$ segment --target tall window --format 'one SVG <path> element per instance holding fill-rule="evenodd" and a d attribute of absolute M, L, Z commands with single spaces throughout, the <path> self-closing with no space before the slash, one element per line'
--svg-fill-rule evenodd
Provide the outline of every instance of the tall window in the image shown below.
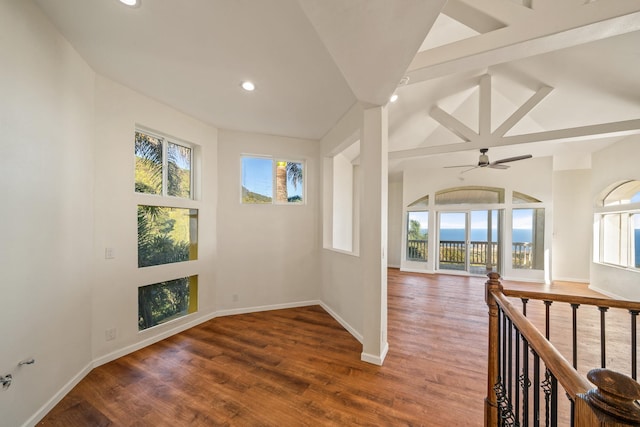
<path fill-rule="evenodd" d="M 545 210 L 541 208 L 533 209 L 513 209 L 512 236 L 512 267 L 518 269 L 533 269 L 540 270 L 544 269 L 544 222 Z"/>
<path fill-rule="evenodd" d="M 596 252 L 595 261 L 627 268 L 640 269 L 640 181 L 629 181 L 616 186 L 606 194 L 596 215 L 596 223 L 599 223 L 599 228 L 594 231 L 594 248 Z"/>
<path fill-rule="evenodd" d="M 241 162 L 241 199 L 243 204 L 270 204 L 274 203 L 281 204 L 304 204 L 304 163 L 299 161 L 275 160 L 271 158 L 243 156 Z"/>
<path fill-rule="evenodd" d="M 135 169 L 135 191 L 137 195 L 137 219 L 138 263 L 139 268 L 196 260 L 197 252 L 198 209 L 194 208 L 193 173 L 194 146 L 159 134 L 136 129 L 134 139 Z M 197 275 L 175 279 L 169 276 L 166 281 L 138 287 L 138 325 L 140 331 L 197 311 Z M 151 199 L 146 195 L 156 195 L 159 199 Z"/>
<path fill-rule="evenodd" d="M 407 214 L 407 239 L 406 258 L 410 261 L 421 261 L 426 262 L 428 259 L 428 226 L 429 212 L 425 210 L 429 207 L 429 196 L 427 195 L 416 200 L 408 205 L 409 212 Z"/>

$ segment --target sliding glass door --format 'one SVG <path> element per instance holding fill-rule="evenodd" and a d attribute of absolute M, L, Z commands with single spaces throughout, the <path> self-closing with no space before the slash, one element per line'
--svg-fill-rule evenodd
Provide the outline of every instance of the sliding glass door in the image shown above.
<path fill-rule="evenodd" d="M 467 272 L 471 274 L 485 274 L 489 271 L 500 271 L 500 238 L 501 210 L 476 210 L 472 211 L 450 212 L 441 212 L 439 216 L 438 241 L 438 270 L 450 270 Z"/>

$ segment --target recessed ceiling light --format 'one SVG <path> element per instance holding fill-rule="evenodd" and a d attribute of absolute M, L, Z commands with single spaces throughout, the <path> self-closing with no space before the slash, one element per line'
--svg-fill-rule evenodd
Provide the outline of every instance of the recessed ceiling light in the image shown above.
<path fill-rule="evenodd" d="M 389 101 L 393 103 L 397 101 L 398 100 L 398 96 L 395 92 L 390 98 L 390 100 Z"/>
<path fill-rule="evenodd" d="M 123 4 L 132 7 L 139 7 L 140 5 L 141 0 L 118 0 Z"/>
<path fill-rule="evenodd" d="M 251 91 L 255 90 L 255 85 L 253 82 L 249 81 L 245 81 L 241 83 L 241 87 L 245 90 L 247 91 Z"/>

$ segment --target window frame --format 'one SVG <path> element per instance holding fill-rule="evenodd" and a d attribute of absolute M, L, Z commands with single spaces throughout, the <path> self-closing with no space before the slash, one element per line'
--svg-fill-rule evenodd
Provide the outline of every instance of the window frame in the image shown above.
<path fill-rule="evenodd" d="M 254 205 L 303 206 L 307 204 L 307 163 L 305 159 L 294 159 L 290 157 L 259 154 L 254 154 L 242 153 L 240 156 L 240 180 L 240 190 L 239 201 L 241 205 Z M 271 160 L 271 193 L 269 202 L 259 203 L 250 203 L 244 201 L 243 193 L 244 181 L 244 168 L 243 159 L 247 158 Z M 279 162 L 284 162 L 288 164 L 293 163 L 302 165 L 301 201 L 297 202 L 283 201 L 277 201 L 277 170 Z M 286 181 L 288 184 L 289 180 L 287 175 Z"/>
<path fill-rule="evenodd" d="M 133 210 L 137 215 L 139 206 L 176 209 L 184 209 L 190 211 L 197 211 L 197 222 L 195 232 L 195 245 L 198 245 L 201 225 L 200 180 L 199 160 L 202 152 L 201 146 L 136 124 L 133 137 L 134 147 Z M 185 313 L 144 329 L 137 328 L 140 335 L 167 324 L 183 320 L 198 313 L 199 309 L 198 300 L 199 292 L 197 282 L 200 270 L 197 266 L 200 257 L 196 246 L 194 259 L 143 266 L 139 266 L 136 259 L 137 269 L 136 293 L 138 300 L 138 307 L 137 316 L 139 320 L 140 308 L 140 289 L 149 286 L 170 282 L 179 278 L 189 278 L 189 308 Z M 147 193 L 136 191 L 136 172 L 137 156 L 135 150 L 135 143 L 138 132 L 156 139 L 162 142 L 162 184 L 160 194 Z M 189 197 L 169 194 L 169 183 L 168 179 L 169 163 L 168 153 L 170 144 L 189 149 Z M 138 257 L 138 250 L 139 238 L 136 237 L 136 257 Z M 194 246 L 194 240 L 189 243 Z M 136 235 L 138 231 L 136 226 Z"/>
<path fill-rule="evenodd" d="M 195 154 L 197 149 L 196 145 L 177 138 L 172 137 L 162 133 L 146 129 L 136 125 L 134 133 L 134 142 L 135 140 L 135 133 L 141 133 L 152 137 L 162 142 L 162 177 L 161 194 L 146 193 L 135 191 L 135 184 L 134 187 L 134 193 L 149 196 L 187 200 L 196 200 L 195 193 L 196 186 L 194 178 L 195 176 Z M 172 144 L 190 149 L 189 163 L 190 162 L 189 178 L 190 182 L 189 197 L 185 197 L 169 194 L 168 190 L 169 186 L 168 180 L 169 158 L 168 154 L 169 150 L 169 144 Z M 134 172 L 137 161 L 134 147 Z"/>
<path fill-rule="evenodd" d="M 635 254 L 635 234 L 633 224 L 633 215 L 640 215 L 640 203 L 632 203 L 623 205 L 613 205 L 598 209 L 595 215 L 595 221 L 597 225 L 594 230 L 594 248 L 597 252 L 594 257 L 594 262 L 598 264 L 634 271 L 640 273 L 640 266 L 636 266 L 635 259 L 632 259 Z M 619 231 L 617 242 L 619 247 L 623 241 L 621 232 L 626 228 L 626 247 L 624 248 L 618 247 L 618 256 L 619 262 L 613 262 L 609 260 L 606 251 L 607 244 L 605 232 L 606 222 L 605 217 L 614 215 L 618 217 L 620 222 Z M 625 263 L 621 263 L 621 251 L 625 256 Z M 625 220 L 625 227 L 622 226 L 622 220 Z M 619 209 L 622 206 L 629 209 Z"/>
<path fill-rule="evenodd" d="M 594 252 L 593 263 L 640 273 L 640 265 L 636 266 L 635 257 L 636 253 L 635 238 L 634 215 L 640 215 L 640 201 L 633 201 L 638 200 L 640 181 L 636 180 L 626 180 L 610 185 L 600 193 L 600 198 L 594 211 L 594 223 L 593 246 Z M 611 239 L 607 239 L 607 225 L 611 224 L 606 218 L 616 215 L 618 224 L 615 242 L 617 247 L 616 254 L 617 262 L 611 260 L 608 248 L 611 243 Z"/>
<path fill-rule="evenodd" d="M 405 233 L 406 237 L 405 242 L 405 260 L 409 262 L 416 262 L 425 263 L 429 262 L 429 246 L 430 242 L 429 235 L 430 229 L 429 224 L 431 213 L 429 209 L 425 208 L 423 209 L 416 209 L 406 210 L 406 222 Z M 415 213 L 426 213 L 427 217 L 427 236 L 426 240 L 417 240 L 420 241 L 424 241 L 425 251 L 425 255 L 424 259 L 418 258 L 414 258 L 410 257 L 410 249 L 409 245 L 410 239 L 409 239 L 411 215 L 411 214 Z"/>

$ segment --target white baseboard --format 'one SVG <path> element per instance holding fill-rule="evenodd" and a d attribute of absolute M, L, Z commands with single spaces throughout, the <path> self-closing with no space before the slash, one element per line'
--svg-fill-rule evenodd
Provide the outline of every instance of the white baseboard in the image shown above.
<path fill-rule="evenodd" d="M 401 267 L 400 270 L 402 272 L 418 273 L 429 274 L 434 274 L 434 271 L 432 270 L 428 270 L 424 269 L 422 270 L 409 268 L 405 268 Z"/>
<path fill-rule="evenodd" d="M 621 296 L 602 289 L 597 287 L 593 285 L 589 285 L 589 289 L 600 293 L 613 299 L 622 300 L 628 300 L 628 298 L 625 298 Z"/>
<path fill-rule="evenodd" d="M 231 316 L 229 315 L 245 314 L 266 311 L 294 308 L 316 305 L 321 305 L 321 302 L 318 300 L 312 300 L 308 301 L 305 301 L 289 303 L 260 306 L 248 307 L 235 309 L 217 310 L 214 317 Z"/>
<path fill-rule="evenodd" d="M 523 282 L 544 284 L 544 279 L 531 278 L 521 277 L 500 277 L 500 280 L 505 281 Z"/>
<path fill-rule="evenodd" d="M 388 342 L 385 343 L 380 355 L 374 355 L 363 352 L 361 354 L 361 360 L 375 365 L 382 366 L 385 358 L 388 352 L 389 348 Z"/>
<path fill-rule="evenodd" d="M 326 304 L 323 302 L 319 302 L 320 306 L 339 323 L 344 328 L 355 338 L 361 343 L 363 342 L 363 338 L 361 334 L 356 331 L 350 324 L 343 319 L 336 313 Z"/>
<path fill-rule="evenodd" d="M 33 427 L 43 418 L 88 374 L 93 368 L 93 363 L 89 363 L 78 373 L 72 378 L 48 401 L 34 414 L 23 424 L 23 427 Z"/>
<path fill-rule="evenodd" d="M 217 317 L 216 312 L 213 313 L 203 314 L 186 323 L 181 324 L 173 328 L 167 330 L 161 333 L 135 343 L 94 359 L 92 366 L 94 368 L 102 365 L 129 354 L 153 344 L 181 332 Z M 140 333 L 144 334 L 145 330 Z"/>
<path fill-rule="evenodd" d="M 561 277 L 554 277 L 551 282 L 555 281 L 559 281 L 577 283 L 586 284 L 590 283 L 588 278 L 581 278 Z"/>

